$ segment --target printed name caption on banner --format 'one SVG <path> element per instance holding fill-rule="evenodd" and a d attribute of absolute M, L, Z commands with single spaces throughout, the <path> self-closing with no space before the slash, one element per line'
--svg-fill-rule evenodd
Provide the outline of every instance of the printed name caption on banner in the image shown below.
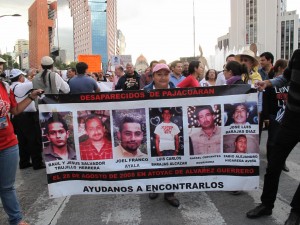
<path fill-rule="evenodd" d="M 239 134 L 255 134 L 257 131 L 250 125 L 232 125 L 234 126 L 230 126 L 229 130 L 226 130 L 226 134 L 230 134 L 234 133 Z"/>
<path fill-rule="evenodd" d="M 158 162 L 155 162 L 151 163 L 151 166 L 181 166 L 189 164 L 186 162 L 188 161 L 182 161 L 182 157 L 180 156 L 164 156 L 160 157 L 157 157 L 154 159 Z M 172 162 L 173 159 L 176 162 Z"/>
<path fill-rule="evenodd" d="M 148 158 L 121 158 L 123 159 L 118 159 L 114 162 L 120 164 L 124 164 L 124 168 L 126 169 L 127 168 L 134 168 L 141 167 L 139 163 L 136 162 L 148 162 Z M 130 164 L 129 164 L 127 163 L 132 163 Z M 133 163 L 135 164 L 131 164 Z"/>
<path fill-rule="evenodd" d="M 220 181 L 221 182 L 190 182 L 186 183 L 182 182 L 183 183 L 167 184 L 147 185 L 147 184 L 143 186 L 139 185 L 135 187 L 131 186 L 114 186 L 116 187 L 108 186 L 84 186 L 83 189 L 83 193 L 101 192 L 120 193 L 133 193 L 131 192 L 137 193 L 141 192 L 144 193 L 161 192 L 187 190 L 219 189 L 223 189 L 224 187 L 224 183 Z"/>
<path fill-rule="evenodd" d="M 94 162 L 76 161 L 72 160 L 68 161 L 62 161 L 64 160 L 58 161 L 59 160 L 52 162 L 48 162 L 47 165 L 50 168 L 57 170 L 79 170 L 90 170 L 88 169 L 95 170 L 100 170 L 100 166 L 105 166 L 105 161 L 92 161 Z"/>

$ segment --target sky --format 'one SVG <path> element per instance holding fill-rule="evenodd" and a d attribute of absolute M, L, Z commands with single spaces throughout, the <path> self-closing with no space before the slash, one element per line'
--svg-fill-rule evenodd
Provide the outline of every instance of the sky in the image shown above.
<path fill-rule="evenodd" d="M 149 62 L 155 60 L 165 59 L 168 63 L 183 56 L 190 56 L 199 55 L 199 44 L 202 47 L 204 56 L 214 55 L 217 38 L 227 33 L 230 25 L 230 0 L 194 0 L 195 24 L 195 48 L 194 50 L 193 7 L 193 0 L 118 0 L 118 28 L 122 31 L 125 36 L 126 42 L 126 54 L 132 55 L 133 63 L 139 55 L 143 54 Z M 23 15 L 20 17 L 4 17 L 0 18 L 1 35 L 0 36 L 0 47 L 1 53 L 13 51 L 13 47 L 17 39 L 28 39 L 28 28 L 27 24 L 28 16 L 28 9 L 35 0 L 0 0 L 0 15 L 7 15 L 17 13 Z M 287 5 L 287 10 L 297 10 L 298 15 L 300 12 L 300 7 L 299 0 L 288 0 Z"/>

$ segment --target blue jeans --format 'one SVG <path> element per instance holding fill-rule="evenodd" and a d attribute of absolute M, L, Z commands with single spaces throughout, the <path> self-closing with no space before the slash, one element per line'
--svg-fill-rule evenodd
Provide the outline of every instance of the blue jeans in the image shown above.
<path fill-rule="evenodd" d="M 16 195 L 16 191 L 14 185 L 15 181 L 16 173 L 19 157 L 19 149 L 18 145 L 16 145 L 0 151 L 0 195 L 4 210 L 8 214 L 9 218 L 9 225 L 16 225 L 22 220 L 22 216 L 19 203 Z"/>

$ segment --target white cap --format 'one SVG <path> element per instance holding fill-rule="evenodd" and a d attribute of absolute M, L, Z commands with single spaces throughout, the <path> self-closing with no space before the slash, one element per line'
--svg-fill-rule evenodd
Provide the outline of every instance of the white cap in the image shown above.
<path fill-rule="evenodd" d="M 111 76 L 112 74 L 112 72 L 108 71 L 104 74 L 107 75 Z"/>
<path fill-rule="evenodd" d="M 41 60 L 41 65 L 47 66 L 55 64 L 54 63 L 54 62 L 52 58 L 48 56 L 44 56 Z"/>
<path fill-rule="evenodd" d="M 12 79 L 21 75 L 27 75 L 25 73 L 18 69 L 12 69 L 10 72 L 9 78 Z"/>

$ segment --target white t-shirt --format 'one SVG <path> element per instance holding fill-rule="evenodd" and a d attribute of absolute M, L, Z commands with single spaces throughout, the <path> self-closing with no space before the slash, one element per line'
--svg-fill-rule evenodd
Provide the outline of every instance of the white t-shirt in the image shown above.
<path fill-rule="evenodd" d="M 15 95 L 15 98 L 18 104 L 20 102 L 28 96 L 26 95 L 25 95 L 29 90 L 33 88 L 32 82 L 27 82 L 23 83 L 19 82 L 13 82 L 10 87 L 13 91 Z M 35 112 L 37 111 L 35 106 L 35 102 L 33 101 L 25 108 L 24 112 Z M 25 97 L 22 97 L 23 96 Z"/>
<path fill-rule="evenodd" d="M 216 82 L 216 86 L 225 85 L 226 85 L 226 80 L 223 72 L 220 72 L 217 77 Z"/>
<path fill-rule="evenodd" d="M 64 93 L 68 93 L 70 92 L 70 88 L 67 82 L 63 80 L 63 79 L 59 74 L 55 73 L 55 79 L 56 87 L 58 91 L 62 91 Z"/>
<path fill-rule="evenodd" d="M 208 81 L 204 78 L 199 82 L 199 83 L 201 87 L 206 87 L 211 86 Z"/>
<path fill-rule="evenodd" d="M 113 89 L 113 83 L 111 82 L 99 82 L 98 80 L 97 84 L 100 89 L 101 92 L 111 92 Z"/>
<path fill-rule="evenodd" d="M 180 131 L 177 125 L 171 122 L 169 123 L 162 122 L 155 128 L 154 133 L 160 136 L 160 141 L 159 145 L 160 151 L 169 150 L 175 150 L 175 135 L 176 135 L 180 133 Z"/>

